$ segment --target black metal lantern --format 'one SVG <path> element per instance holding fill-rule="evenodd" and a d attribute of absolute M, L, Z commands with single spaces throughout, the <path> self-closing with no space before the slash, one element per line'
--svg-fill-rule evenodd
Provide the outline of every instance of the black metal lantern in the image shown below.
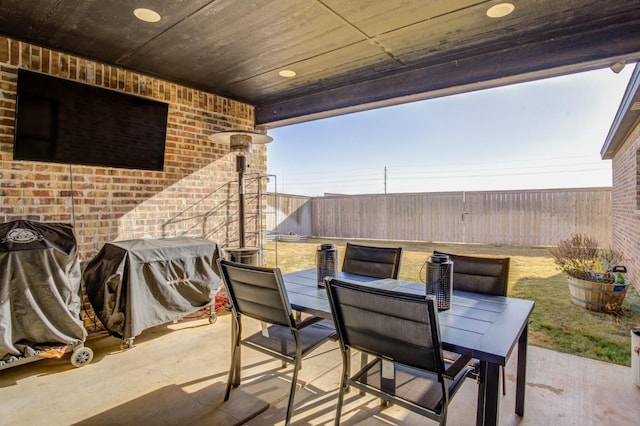
<path fill-rule="evenodd" d="M 338 254 L 337 249 L 334 244 L 322 244 L 317 250 L 316 262 L 317 268 L 317 283 L 319 287 L 324 287 L 326 278 L 335 278 L 337 274 Z"/>
<path fill-rule="evenodd" d="M 453 264 L 448 255 L 438 254 L 433 254 L 427 261 L 427 274 L 426 287 L 427 295 L 433 295 L 436 299 L 439 311 L 450 309 L 453 289 Z"/>

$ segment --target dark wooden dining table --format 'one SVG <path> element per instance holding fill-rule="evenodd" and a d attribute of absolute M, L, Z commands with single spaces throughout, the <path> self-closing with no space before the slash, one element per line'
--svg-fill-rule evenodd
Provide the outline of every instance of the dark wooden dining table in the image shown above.
<path fill-rule="evenodd" d="M 500 366 L 504 366 L 515 347 L 518 347 L 515 414 L 524 416 L 528 330 L 528 321 L 534 306 L 534 301 L 454 290 L 450 309 L 439 312 L 439 319 L 443 349 L 478 359 L 480 363 L 478 383 L 478 398 L 476 420 L 476 425 L 497 425 L 499 418 L 500 399 L 499 394 L 499 382 Z M 317 285 L 317 270 L 313 268 L 282 275 L 292 309 L 328 319 L 333 318 L 325 289 Z M 425 284 L 392 279 L 381 279 L 339 272 L 337 278 L 369 286 L 417 294 L 426 294 Z"/>

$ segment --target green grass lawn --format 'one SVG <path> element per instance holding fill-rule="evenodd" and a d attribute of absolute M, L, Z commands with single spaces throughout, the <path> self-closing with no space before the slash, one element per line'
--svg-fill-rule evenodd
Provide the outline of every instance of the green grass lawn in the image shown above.
<path fill-rule="evenodd" d="M 534 345 L 554 350 L 623 365 L 630 366 L 630 328 L 640 324 L 640 298 L 633 287 L 628 290 L 624 305 L 628 310 L 625 315 L 617 318 L 609 314 L 593 312 L 571 304 L 567 281 L 564 275 L 557 271 L 547 248 L 498 245 L 446 244 L 436 243 L 364 241 L 359 239 L 358 243 L 382 246 L 403 246 L 403 251 L 399 279 L 424 283 L 424 264 L 433 250 L 462 254 L 479 255 L 507 256 L 511 258 L 508 296 L 532 300 L 536 303 L 529 325 L 529 342 Z M 344 255 L 346 240 L 310 239 L 305 242 L 268 242 L 267 266 L 276 266 L 276 252 L 278 266 L 284 273 L 315 267 L 317 248 L 321 243 L 334 243 L 338 249 L 340 266 Z"/>

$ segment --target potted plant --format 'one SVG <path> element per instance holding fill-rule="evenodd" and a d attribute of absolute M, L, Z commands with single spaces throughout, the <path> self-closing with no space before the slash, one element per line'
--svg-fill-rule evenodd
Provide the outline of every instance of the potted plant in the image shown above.
<path fill-rule="evenodd" d="M 626 268 L 619 264 L 622 260 L 622 256 L 611 248 L 601 248 L 596 240 L 583 234 L 573 234 L 570 238 L 560 241 L 557 246 L 549 249 L 558 268 L 567 275 L 572 302 L 577 305 L 593 311 L 611 310 L 621 306 L 625 296 L 628 285 L 623 274 L 626 272 Z"/>

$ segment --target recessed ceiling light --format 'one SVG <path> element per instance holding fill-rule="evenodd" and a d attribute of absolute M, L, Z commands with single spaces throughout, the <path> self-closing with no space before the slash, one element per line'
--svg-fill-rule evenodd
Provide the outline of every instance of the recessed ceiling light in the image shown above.
<path fill-rule="evenodd" d="M 500 18 L 508 15 L 514 11 L 515 7 L 512 3 L 500 3 L 495 5 L 488 9 L 486 13 L 488 17 L 495 18 Z"/>
<path fill-rule="evenodd" d="M 156 12 L 150 9 L 142 8 L 138 8 L 133 11 L 134 15 L 139 19 L 143 21 L 152 23 L 157 22 L 161 20 L 161 15 Z"/>
<path fill-rule="evenodd" d="M 286 78 L 291 78 L 296 76 L 296 72 L 292 70 L 282 70 L 278 72 L 280 76 Z"/>

